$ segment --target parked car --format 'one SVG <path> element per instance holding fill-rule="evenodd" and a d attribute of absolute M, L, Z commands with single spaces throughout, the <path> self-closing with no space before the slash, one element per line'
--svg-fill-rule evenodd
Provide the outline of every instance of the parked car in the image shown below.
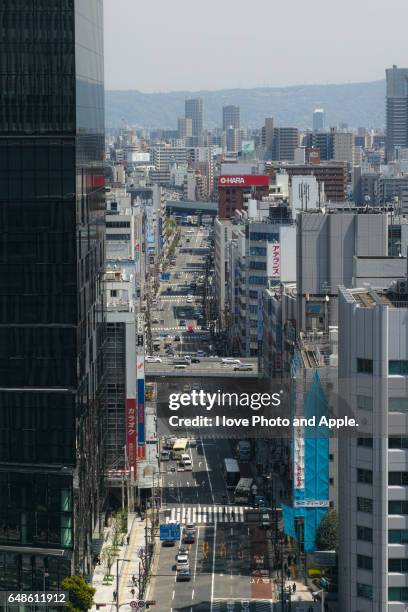
<path fill-rule="evenodd" d="M 200 363 L 200 359 L 196 357 L 192 357 L 191 359 L 191 363 Z"/>
<path fill-rule="evenodd" d="M 250 364 L 239 364 L 238 366 L 234 367 L 234 371 L 252 371 L 253 369 L 252 365 Z"/>
<path fill-rule="evenodd" d="M 149 363 L 162 363 L 162 359 L 160 357 L 156 356 L 146 356 L 145 359 L 146 362 Z"/>
<path fill-rule="evenodd" d="M 221 359 L 222 363 L 229 364 L 239 364 L 241 363 L 239 359 L 234 358 L 230 357 L 226 357 Z"/>

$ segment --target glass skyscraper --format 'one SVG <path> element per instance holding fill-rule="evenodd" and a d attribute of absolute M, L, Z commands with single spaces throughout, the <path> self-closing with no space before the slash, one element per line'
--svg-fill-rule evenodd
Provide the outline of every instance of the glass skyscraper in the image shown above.
<path fill-rule="evenodd" d="M 101 282 L 104 259 L 104 178 L 103 7 L 102 0 L 1 0 L 0 5 L 0 589 L 42 590 L 45 580 L 46 590 L 56 589 L 67 573 L 90 573 L 92 557 L 92 536 L 98 533 L 103 499 L 101 425 L 103 418 L 103 371 L 104 313 Z"/>

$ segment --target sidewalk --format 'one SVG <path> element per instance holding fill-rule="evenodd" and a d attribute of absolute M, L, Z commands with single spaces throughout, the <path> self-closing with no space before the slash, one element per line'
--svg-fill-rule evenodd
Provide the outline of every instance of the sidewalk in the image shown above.
<path fill-rule="evenodd" d="M 135 596 L 133 597 L 130 590 L 133 586 L 132 579 L 132 575 L 138 577 L 139 569 L 139 560 L 138 553 L 140 548 L 144 547 L 145 533 L 145 521 L 141 521 L 139 517 L 133 513 L 128 514 L 128 534 L 130 534 L 130 540 L 128 545 L 126 542 L 126 533 L 124 536 L 124 544 L 118 548 L 118 559 L 128 559 L 129 562 L 119 561 L 119 604 L 122 604 L 120 610 L 128 612 L 131 610 L 130 605 L 122 605 L 137 598 L 137 585 L 135 588 Z M 114 601 L 113 594 L 116 589 L 116 572 L 117 564 L 116 558 L 111 570 L 114 580 L 109 585 L 103 584 L 103 580 L 106 570 L 102 564 L 95 567 L 92 579 L 92 585 L 96 590 L 94 598 L 95 603 L 91 610 L 96 610 L 96 604 L 107 604 L 106 609 L 113 612 L 116 608 L 116 602 Z M 104 529 L 104 542 L 100 556 L 102 560 L 102 552 L 104 548 L 112 544 L 112 530 L 110 526 Z"/>

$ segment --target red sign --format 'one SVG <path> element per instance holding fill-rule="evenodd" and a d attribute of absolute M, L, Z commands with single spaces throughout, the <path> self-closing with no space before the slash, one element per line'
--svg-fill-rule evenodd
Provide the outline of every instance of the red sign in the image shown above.
<path fill-rule="evenodd" d="M 218 176 L 218 187 L 224 188 L 235 187 L 267 187 L 269 184 L 269 176 L 261 175 L 235 175 L 233 176 L 230 175 L 226 176 Z"/>
<path fill-rule="evenodd" d="M 136 476 L 137 456 L 137 447 L 136 408 L 136 398 L 128 398 L 126 401 L 126 439 L 128 460 L 130 469 L 134 476 Z"/>

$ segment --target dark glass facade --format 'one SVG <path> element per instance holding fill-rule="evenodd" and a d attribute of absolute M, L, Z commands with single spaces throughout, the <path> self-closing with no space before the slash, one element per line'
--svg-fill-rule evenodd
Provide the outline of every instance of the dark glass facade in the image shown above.
<path fill-rule="evenodd" d="M 1 0 L 0 5 L 0 588 L 17 589 L 29 584 L 34 588 L 42 568 L 50 568 L 50 585 L 57 586 L 64 571 L 90 572 L 92 534 L 98 527 L 103 496 L 102 479 L 101 430 L 103 403 L 103 348 L 105 336 L 101 281 L 104 261 L 104 126 L 102 0 Z M 18 570 L 13 574 L 10 564 Z"/>

